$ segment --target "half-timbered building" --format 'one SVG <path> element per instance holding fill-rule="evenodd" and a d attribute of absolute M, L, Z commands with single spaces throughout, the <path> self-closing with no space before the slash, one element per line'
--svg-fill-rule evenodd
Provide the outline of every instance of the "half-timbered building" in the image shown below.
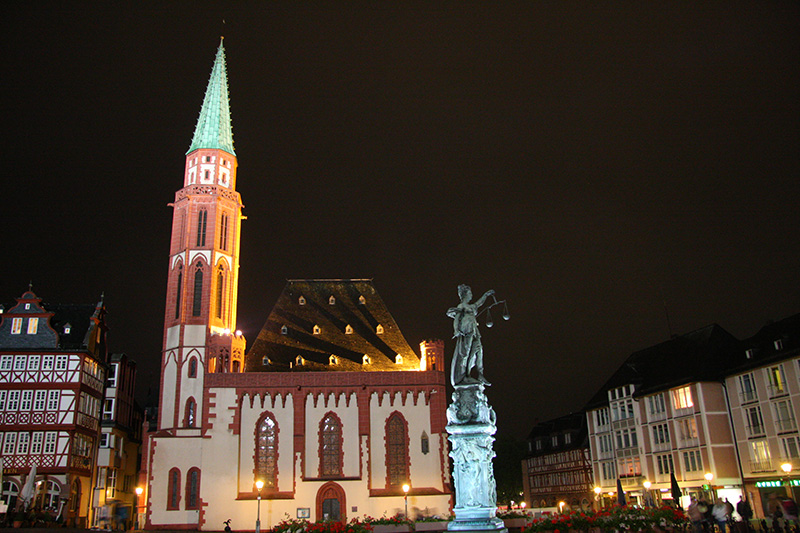
<path fill-rule="evenodd" d="M 106 338 L 105 311 L 102 301 L 96 305 L 42 305 L 40 298 L 28 289 L 2 317 L 0 324 L 0 451 L 3 463 L 3 502 L 12 510 L 16 508 L 20 491 L 29 476 L 34 472 L 36 488 L 32 504 L 39 508 L 61 512 L 69 522 L 79 526 L 88 524 L 93 472 L 106 373 Z"/>

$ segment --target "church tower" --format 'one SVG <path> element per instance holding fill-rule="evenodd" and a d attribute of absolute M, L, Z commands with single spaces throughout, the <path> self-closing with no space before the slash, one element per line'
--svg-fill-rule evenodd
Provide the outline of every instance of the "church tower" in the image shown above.
<path fill-rule="evenodd" d="M 243 207 L 240 195 L 235 189 L 237 165 L 230 116 L 224 47 L 221 40 L 217 53 L 192 141 L 186 156 L 183 187 L 175 195 L 170 252 L 163 346 L 159 420 L 159 430 L 174 430 L 178 433 L 197 431 L 200 426 L 198 418 L 203 411 L 203 393 L 204 375 L 208 373 L 236 373 L 244 371 L 245 340 L 236 327 L 241 213 Z"/>

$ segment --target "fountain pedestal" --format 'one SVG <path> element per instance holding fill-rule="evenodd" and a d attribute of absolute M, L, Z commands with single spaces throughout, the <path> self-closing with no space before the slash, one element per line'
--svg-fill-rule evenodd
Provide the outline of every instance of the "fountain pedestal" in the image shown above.
<path fill-rule="evenodd" d="M 493 472 L 492 460 L 495 456 L 493 449 L 494 435 L 496 431 L 496 420 L 494 411 L 489 405 L 484 392 L 485 387 L 483 383 L 468 377 L 455 387 L 451 403 L 447 410 L 447 424 L 446 429 L 451 446 L 450 456 L 454 462 L 453 474 L 456 498 L 454 510 L 455 518 L 448 524 L 448 530 L 461 532 L 474 531 L 484 531 L 506 532 L 503 521 L 496 516 L 496 484 Z"/>

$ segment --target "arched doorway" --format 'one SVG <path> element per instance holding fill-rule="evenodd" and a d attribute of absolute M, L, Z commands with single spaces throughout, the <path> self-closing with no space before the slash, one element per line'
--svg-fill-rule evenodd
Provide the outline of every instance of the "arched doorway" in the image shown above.
<path fill-rule="evenodd" d="M 316 516 L 317 520 L 329 520 L 341 522 L 346 522 L 346 504 L 345 493 L 341 486 L 334 482 L 327 482 L 319 489 L 316 499 Z"/>

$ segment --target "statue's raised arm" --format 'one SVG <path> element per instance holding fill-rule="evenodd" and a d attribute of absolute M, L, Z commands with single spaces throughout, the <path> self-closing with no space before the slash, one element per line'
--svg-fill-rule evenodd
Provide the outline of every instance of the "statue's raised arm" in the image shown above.
<path fill-rule="evenodd" d="M 460 302 L 457 306 L 449 309 L 446 315 L 454 319 L 454 336 L 456 344 L 451 366 L 451 382 L 453 386 L 465 383 L 482 383 L 490 385 L 483 375 L 483 355 L 477 318 L 479 308 L 483 305 L 488 297 L 494 295 L 494 290 L 486 291 L 479 299 L 472 303 L 472 293 L 470 287 L 466 285 L 458 285 L 458 291 Z M 474 369 L 476 376 L 472 376 Z"/>

